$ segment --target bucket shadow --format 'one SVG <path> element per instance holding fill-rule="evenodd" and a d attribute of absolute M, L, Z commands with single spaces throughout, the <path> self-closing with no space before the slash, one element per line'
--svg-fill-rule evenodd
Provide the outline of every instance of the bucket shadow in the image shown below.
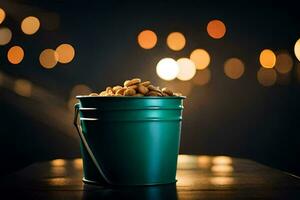
<path fill-rule="evenodd" d="M 175 183 L 173 184 L 162 185 L 156 186 L 149 186 L 115 187 L 101 187 L 90 185 L 85 184 L 84 187 L 83 195 L 82 196 L 82 200 L 101 199 L 139 199 L 154 200 L 152 199 L 159 200 L 165 199 L 172 200 L 177 200 L 177 192 L 176 185 Z"/>

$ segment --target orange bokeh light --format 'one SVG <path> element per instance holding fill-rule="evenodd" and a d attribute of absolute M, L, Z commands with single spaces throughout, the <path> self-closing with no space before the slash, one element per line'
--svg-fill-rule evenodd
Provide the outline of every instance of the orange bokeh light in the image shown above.
<path fill-rule="evenodd" d="M 275 68 L 279 73 L 284 74 L 289 73 L 292 69 L 293 65 L 293 61 L 292 57 L 287 53 L 283 52 L 277 55 L 276 60 Z"/>
<path fill-rule="evenodd" d="M 154 32 L 150 30 L 145 30 L 141 32 L 140 32 L 137 39 L 138 43 L 142 48 L 147 49 L 151 49 L 156 45 L 157 41 L 157 37 L 155 33 L 156 32 Z"/>
<path fill-rule="evenodd" d="M 71 62 L 73 59 L 75 55 L 75 51 L 72 45 L 68 44 L 63 44 L 59 45 L 56 49 L 56 51 L 58 55 L 58 62 L 66 64 L 67 63 Z"/>
<path fill-rule="evenodd" d="M 18 64 L 23 60 L 24 56 L 24 49 L 23 51 L 22 47 L 18 46 L 14 46 L 10 48 L 7 54 L 7 57 L 10 63 L 14 64 Z"/>
<path fill-rule="evenodd" d="M 40 22 L 38 18 L 33 16 L 27 16 L 29 17 L 24 18 L 21 24 L 21 28 L 24 33 L 28 35 L 31 35 L 35 33 L 39 30 L 40 26 Z"/>
<path fill-rule="evenodd" d="M 242 61 L 240 59 L 236 58 L 231 58 L 227 60 L 224 65 L 224 72 L 226 75 L 227 76 L 232 79 L 239 79 L 244 73 L 244 65 Z"/>
<path fill-rule="evenodd" d="M 274 52 L 272 50 L 268 49 L 264 49 L 260 54 L 259 61 L 260 59 L 260 64 L 265 68 L 273 68 L 275 66 L 276 60 L 276 56 Z"/>
<path fill-rule="evenodd" d="M 207 51 L 203 49 L 197 49 L 195 50 L 191 53 L 190 58 L 195 64 L 197 69 L 199 70 L 203 70 L 204 69 L 209 65 L 210 61 L 210 57 Z"/>
<path fill-rule="evenodd" d="M 226 27 L 224 23 L 221 21 L 216 19 L 211 21 L 210 21 L 207 26 L 207 31 L 210 36 L 215 39 L 219 39 L 223 37 L 224 37 L 224 36 L 226 32 Z"/>
<path fill-rule="evenodd" d="M 3 22 L 6 16 L 6 15 L 5 11 L 1 8 L 0 9 L 0 24 Z"/>
<path fill-rule="evenodd" d="M 258 72 L 257 73 L 257 78 L 259 83 L 264 86 L 271 86 L 275 84 L 277 79 L 277 75 L 275 70 L 273 69 L 262 68 L 264 67 L 260 68 Z"/>
<path fill-rule="evenodd" d="M 186 40 L 183 34 L 179 32 L 173 32 L 169 34 L 167 38 L 167 44 L 169 48 L 175 51 L 179 51 L 179 50 L 183 49 L 186 43 Z"/>
<path fill-rule="evenodd" d="M 49 69 L 54 68 L 58 61 L 58 55 L 56 51 L 52 49 L 46 49 L 42 51 L 39 57 L 40 64 L 45 68 Z"/>
<path fill-rule="evenodd" d="M 9 43 L 11 41 L 12 37 L 12 33 L 10 29 L 6 27 L 0 27 L 0 45 L 5 45 Z"/>

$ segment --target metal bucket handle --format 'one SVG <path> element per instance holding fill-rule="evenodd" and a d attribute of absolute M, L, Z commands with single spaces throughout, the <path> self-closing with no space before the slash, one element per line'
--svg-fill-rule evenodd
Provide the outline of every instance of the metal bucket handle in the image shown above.
<path fill-rule="evenodd" d="M 94 155 L 89 145 L 88 144 L 84 135 L 82 132 L 82 130 L 81 125 L 77 123 L 78 119 L 79 109 L 79 103 L 78 103 L 74 105 L 75 111 L 74 119 L 73 123 L 83 144 L 92 160 L 97 169 L 107 183 L 112 184 L 113 184 L 105 175 L 99 164 Z"/>

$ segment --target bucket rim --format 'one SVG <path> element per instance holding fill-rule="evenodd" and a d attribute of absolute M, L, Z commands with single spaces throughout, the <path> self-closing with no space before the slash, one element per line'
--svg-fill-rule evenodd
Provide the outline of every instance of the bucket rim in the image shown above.
<path fill-rule="evenodd" d="M 77 94 L 76 99 L 80 99 L 95 98 L 111 98 L 128 99 L 185 99 L 188 97 L 184 96 L 166 96 L 162 97 L 158 96 L 94 96 L 82 95 L 78 95 Z"/>

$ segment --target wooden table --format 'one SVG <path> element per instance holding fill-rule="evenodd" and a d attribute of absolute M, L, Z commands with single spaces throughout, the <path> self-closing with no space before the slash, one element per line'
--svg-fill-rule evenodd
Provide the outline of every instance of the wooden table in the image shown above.
<path fill-rule="evenodd" d="M 196 156 L 180 155 L 178 163 L 177 180 L 176 184 L 146 187 L 113 187 L 86 185 L 82 183 L 82 159 L 66 160 L 60 159 L 34 164 L 14 174 L 4 177 L 1 182 L 1 195 L 7 197 L 3 199 L 53 199 L 57 200 L 62 199 L 70 199 L 72 200 L 81 199 L 152 199 L 156 200 L 163 199 L 235 199 L 233 200 L 246 199 L 300 199 L 300 181 L 299 177 L 262 165 L 253 161 L 242 159 L 220 156 L 213 157 L 209 156 Z"/>

